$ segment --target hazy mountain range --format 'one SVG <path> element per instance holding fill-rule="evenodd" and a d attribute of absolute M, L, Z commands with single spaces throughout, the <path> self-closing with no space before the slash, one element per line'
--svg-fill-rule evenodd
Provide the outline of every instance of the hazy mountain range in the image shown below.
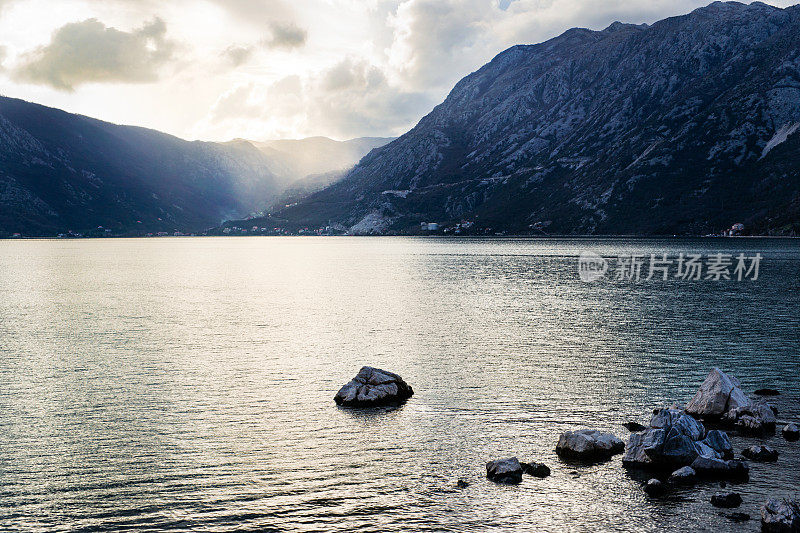
<path fill-rule="evenodd" d="M 220 224 L 225 219 L 240 218 L 267 208 L 289 190 L 317 190 L 352 166 L 373 147 L 390 140 L 363 139 L 341 142 L 321 138 L 261 143 L 238 140 L 225 143 L 190 142 L 152 130 L 112 124 L 15 99 L 0 97 L 0 234 L 51 235 L 64 232 L 130 234 L 165 231 L 197 231 Z M 320 184 L 307 175 L 316 172 L 330 173 L 330 178 Z"/>
<path fill-rule="evenodd" d="M 781 9 L 763 4 L 715 3 L 690 14 L 666 19 L 649 26 L 615 23 L 601 32 L 575 28 L 545 43 L 509 48 L 479 70 L 460 81 L 445 100 L 408 133 L 365 157 L 343 180 L 272 217 L 290 225 L 315 227 L 338 222 L 355 233 L 411 232 L 422 220 L 449 223 L 467 219 L 482 227 L 521 232 L 535 225 L 547 232 L 571 234 L 638 234 L 705 233 L 742 222 L 757 231 L 797 233 L 800 219 L 800 7 Z"/>
<path fill-rule="evenodd" d="M 365 138 L 341 143 L 322 138 L 286 141 L 210 143 L 188 142 L 154 131 L 111 124 L 15 100 L 0 98 L 0 231 L 35 234 L 103 226 L 122 232 L 144 229 L 191 231 L 265 210 L 270 216 L 249 217 L 247 224 L 294 229 L 332 225 L 356 233 L 402 233 L 419 231 L 420 222 L 438 222 L 443 226 L 469 220 L 476 230 L 573 234 L 705 234 L 742 222 L 754 233 L 798 234 L 800 225 L 800 6 L 780 9 L 765 4 L 715 3 L 684 16 L 665 19 L 650 26 L 615 23 L 600 32 L 576 28 L 542 44 L 513 46 L 456 85 L 444 102 L 397 140 Z"/>

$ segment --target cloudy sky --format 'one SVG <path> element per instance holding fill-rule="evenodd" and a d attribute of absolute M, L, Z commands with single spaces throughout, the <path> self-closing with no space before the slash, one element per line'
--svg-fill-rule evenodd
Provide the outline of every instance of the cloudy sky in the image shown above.
<path fill-rule="evenodd" d="M 709 2 L 691 0 L 0 0 L 0 93 L 115 122 L 151 127 L 189 139 L 221 140 L 242 137 L 258 140 L 323 135 L 338 138 L 399 135 L 410 128 L 446 96 L 454 83 L 512 44 L 540 42 L 575 26 L 602 29 L 615 20 L 640 23 L 684 13 Z M 785 7 L 796 0 L 774 0 L 772 4 Z"/>

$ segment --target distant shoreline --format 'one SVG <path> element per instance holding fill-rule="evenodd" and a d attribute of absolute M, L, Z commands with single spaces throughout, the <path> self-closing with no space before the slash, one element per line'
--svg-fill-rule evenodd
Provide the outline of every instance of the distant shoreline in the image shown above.
<path fill-rule="evenodd" d="M 117 236 L 45 237 L 34 236 L 8 237 L 0 237 L 0 241 L 38 241 L 47 240 L 58 241 L 140 239 L 144 240 L 202 238 L 348 238 L 396 238 L 445 239 L 525 239 L 538 240 L 561 239 L 617 239 L 621 238 L 634 239 L 673 239 L 677 240 L 686 239 L 782 239 L 791 240 L 800 239 L 800 236 L 749 235 L 741 236 L 680 235 L 605 234 L 601 235 L 542 235 L 520 234 L 494 235 L 405 235 L 399 234 L 377 235 L 317 235 L 302 234 L 298 235 L 213 235 Z"/>

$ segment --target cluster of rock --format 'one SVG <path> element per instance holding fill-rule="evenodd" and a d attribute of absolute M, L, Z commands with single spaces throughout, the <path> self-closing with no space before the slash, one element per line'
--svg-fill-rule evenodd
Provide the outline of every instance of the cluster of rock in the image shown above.
<path fill-rule="evenodd" d="M 497 483 L 508 484 L 517 484 L 522 481 L 523 473 L 536 477 L 544 478 L 550 475 L 550 469 L 542 463 L 530 463 L 520 462 L 517 457 L 511 457 L 509 458 L 496 460 L 487 462 L 486 466 L 487 478 Z"/>
<path fill-rule="evenodd" d="M 401 404 L 410 398 L 413 394 L 413 389 L 397 374 L 368 366 L 364 366 L 353 379 L 342 387 L 335 396 L 334 399 L 337 405 L 352 407 L 372 407 Z"/>
<path fill-rule="evenodd" d="M 693 484 L 698 477 L 729 478 L 748 478 L 748 463 L 733 458 L 733 448 L 726 432 L 714 429 L 708 431 L 700 420 L 726 424 L 748 434 L 761 434 L 776 429 L 776 410 L 762 399 L 754 403 L 744 394 L 738 381 L 714 367 L 685 409 L 674 407 L 655 410 L 647 427 L 633 421 L 624 425 L 632 432 L 627 445 L 613 434 L 593 429 L 583 429 L 561 433 L 555 451 L 562 459 L 585 461 L 605 460 L 624 452 L 622 462 L 625 467 L 652 469 L 671 472 L 666 482 L 653 478 L 646 483 L 644 492 L 653 497 L 662 495 L 668 486 Z M 413 390 L 399 375 L 365 365 L 356 377 L 341 388 L 334 398 L 338 405 L 354 407 L 369 407 L 401 404 L 413 395 Z M 800 532 L 800 505 L 797 501 L 769 499 L 761 509 L 762 533 Z M 487 462 L 486 475 L 489 480 L 505 484 L 519 484 L 525 474 L 541 478 L 550 476 L 550 469 L 545 464 L 520 462 L 516 456 Z M 778 452 L 767 445 L 753 445 L 741 452 L 744 457 L 753 461 L 771 462 L 778 460 Z M 733 492 L 713 494 L 711 505 L 724 508 L 738 507 L 742 502 L 741 495 Z M 794 441 L 800 439 L 800 428 L 790 422 L 781 430 L 785 440 Z M 746 513 L 733 513 L 728 517 L 738 521 L 750 519 Z M 470 483 L 458 479 L 458 488 L 466 488 Z M 763 389 L 764 396 L 778 394 L 772 389 Z"/>
<path fill-rule="evenodd" d="M 715 368 L 710 373 L 685 409 L 674 408 L 655 410 L 647 428 L 631 422 L 625 425 L 634 432 L 626 446 L 622 464 L 628 467 L 673 471 L 665 482 L 653 477 L 645 484 L 644 491 L 653 498 L 662 495 L 669 486 L 693 484 L 699 476 L 719 478 L 746 478 L 750 469 L 745 461 L 733 459 L 733 449 L 726 432 L 718 430 L 707 430 L 701 420 L 736 429 L 742 434 L 761 435 L 775 430 L 777 410 L 763 400 L 752 402 L 742 390 L 738 381 Z M 800 532 L 800 502 L 772 499 L 764 504 L 761 514 L 762 532 Z M 768 445 L 758 444 L 742 450 L 742 457 L 759 462 L 773 462 L 778 459 L 779 453 Z M 712 506 L 724 508 L 738 507 L 742 502 L 741 495 L 734 492 L 714 493 L 711 499 Z M 797 441 L 800 437 L 800 429 L 790 422 L 781 431 L 787 441 Z M 746 513 L 732 513 L 728 518 L 738 521 L 750 519 Z M 762 396 L 779 394 L 773 389 L 758 390 Z"/>
<path fill-rule="evenodd" d="M 719 368 L 714 368 L 703 383 L 697 393 L 687 405 L 685 410 L 689 414 L 704 420 L 718 421 L 730 427 L 734 427 L 743 432 L 758 435 L 774 431 L 776 423 L 775 410 L 765 400 L 752 401 L 742 390 L 738 380 L 725 374 Z"/>
<path fill-rule="evenodd" d="M 748 468 L 744 462 L 733 460 L 733 448 L 726 433 L 718 430 L 707 431 L 704 425 L 678 408 L 658 409 L 651 418 L 649 427 L 642 432 L 632 434 L 625 448 L 622 464 L 628 467 L 674 471 L 671 477 L 675 482 L 685 483 L 693 479 L 696 474 L 718 476 L 747 476 Z"/>

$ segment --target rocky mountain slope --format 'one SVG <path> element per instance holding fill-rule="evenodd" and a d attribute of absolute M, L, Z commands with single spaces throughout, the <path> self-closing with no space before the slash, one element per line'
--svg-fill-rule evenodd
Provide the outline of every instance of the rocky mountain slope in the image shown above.
<path fill-rule="evenodd" d="M 276 164 L 248 142 L 225 143 L 189 142 L 153 130 L 112 124 L 10 98 L 0 98 L 0 236 L 17 232 L 27 235 L 53 235 L 57 232 L 89 232 L 102 226 L 116 234 L 168 231 L 195 231 L 218 224 L 224 219 L 243 216 L 262 208 L 287 185 L 277 175 Z"/>
<path fill-rule="evenodd" d="M 761 4 L 715 3 L 686 15 L 662 20 L 650 26 L 615 23 L 601 32 L 575 28 L 545 43 L 512 47 L 457 84 L 446 100 L 405 135 L 366 156 L 343 180 L 272 216 L 289 226 L 317 227 L 337 223 L 362 233 L 408 232 L 422 221 L 454 222 L 467 219 L 488 230 L 527 231 L 533 225 L 553 234 L 638 234 L 707 233 L 741 222 L 757 231 L 790 234 L 800 231 L 800 6 L 782 9 Z"/>

